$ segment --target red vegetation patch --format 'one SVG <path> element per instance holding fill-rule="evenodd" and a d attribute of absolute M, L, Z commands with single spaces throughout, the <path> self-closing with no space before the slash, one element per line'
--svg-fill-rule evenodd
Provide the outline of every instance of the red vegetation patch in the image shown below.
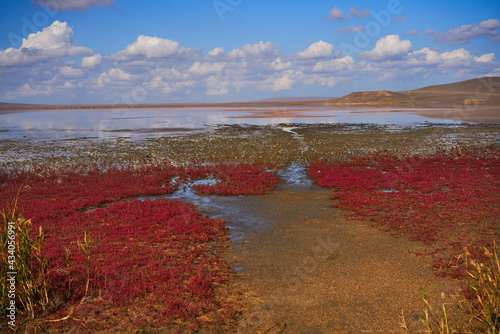
<path fill-rule="evenodd" d="M 213 176 L 220 181 L 211 188 L 198 186 L 200 192 L 227 195 L 259 194 L 271 191 L 281 179 L 270 172 L 265 172 L 261 167 L 248 165 L 221 164 L 216 166 L 198 165 L 183 167 L 162 166 L 133 168 L 91 168 L 87 166 L 25 172 L 0 173 L 0 210 L 8 210 L 19 189 L 23 185 L 17 204 L 23 215 L 32 219 L 34 235 L 42 227 L 46 237 L 41 253 L 48 262 L 45 274 L 50 295 L 49 313 L 38 317 L 37 323 L 41 323 L 45 329 L 57 330 L 74 326 L 91 331 L 101 329 L 122 330 L 150 325 L 159 326 L 181 325 L 195 329 L 204 324 L 224 323 L 236 315 L 227 298 L 227 291 L 220 285 L 228 280 L 231 270 L 221 255 L 229 242 L 227 229 L 223 221 L 201 215 L 193 205 L 167 199 L 146 201 L 130 200 L 141 196 L 156 196 L 169 194 L 186 182 Z M 42 322 L 48 319 L 63 318 L 78 305 L 76 311 L 68 320 L 51 323 Z"/>
<path fill-rule="evenodd" d="M 97 207 L 116 202 L 123 199 L 141 196 L 153 196 L 169 194 L 175 190 L 176 186 L 171 184 L 172 179 L 178 174 L 178 169 L 170 166 L 144 167 L 139 169 L 129 168 L 107 168 L 104 172 L 95 166 L 91 169 L 87 166 L 74 166 L 51 170 L 37 170 L 29 172 L 23 171 L 0 174 L 0 180 L 4 179 L 4 183 L 0 184 L 1 204 L 0 209 L 7 207 L 7 201 L 13 199 L 21 185 L 24 185 L 18 204 L 25 216 L 29 217 L 38 225 L 46 226 L 54 221 L 91 207 Z"/>
<path fill-rule="evenodd" d="M 308 173 L 319 186 L 334 188 L 335 193 L 331 199 L 340 200 L 334 205 L 340 208 L 352 211 L 352 217 L 364 220 L 385 230 L 392 231 L 393 236 L 406 236 L 429 245 L 429 251 L 417 255 L 440 254 L 433 263 L 438 275 L 449 275 L 456 278 L 465 276 L 463 255 L 465 246 L 476 260 L 484 260 L 484 247 L 492 251 L 493 242 L 499 240 L 500 194 L 500 150 L 491 147 L 482 151 L 471 151 L 437 154 L 431 157 L 415 157 L 400 159 L 394 156 L 381 154 L 356 158 L 344 163 L 317 162 L 308 166 Z"/>
<path fill-rule="evenodd" d="M 92 293 L 103 296 L 81 310 L 94 321 L 92 328 L 108 329 L 112 328 L 123 329 L 123 316 L 127 317 L 132 324 L 144 326 L 153 322 L 159 325 L 167 325 L 179 320 L 195 325 L 200 322 L 199 316 L 211 316 L 212 321 L 224 321 L 224 316 L 231 315 L 232 310 L 219 296 L 216 286 L 229 278 L 230 269 L 221 256 L 228 243 L 227 231 L 223 221 L 202 216 L 191 204 L 165 199 L 161 200 L 120 203 L 88 213 L 78 213 L 62 227 L 61 234 L 69 236 L 80 236 L 87 233 L 91 241 L 91 281 Z M 54 254 L 52 263 L 55 268 L 64 268 L 64 254 L 56 254 L 64 247 L 77 255 L 72 261 L 73 266 L 79 267 L 81 272 L 85 267 L 85 258 L 79 251 L 76 238 L 67 237 L 58 245 L 50 243 L 45 254 Z M 55 287 L 57 291 L 68 291 L 71 280 L 67 272 L 52 271 L 51 281 L 65 283 Z M 106 310 L 114 310 L 104 320 L 94 313 L 107 314 Z"/>
<path fill-rule="evenodd" d="M 281 180 L 275 173 L 264 171 L 261 166 L 253 165 L 231 164 L 218 164 L 220 165 L 196 166 L 187 168 L 186 173 L 191 180 L 210 179 L 216 180 L 216 184 L 200 184 L 191 186 L 201 194 L 214 194 L 227 196 L 234 195 L 254 195 L 266 193 L 274 189 Z"/>

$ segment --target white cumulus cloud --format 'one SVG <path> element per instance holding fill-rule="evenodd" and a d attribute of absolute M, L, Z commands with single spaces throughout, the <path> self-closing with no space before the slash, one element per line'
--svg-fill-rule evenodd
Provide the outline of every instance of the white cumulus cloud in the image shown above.
<path fill-rule="evenodd" d="M 291 90 L 296 81 L 293 77 L 294 77 L 293 71 L 287 71 L 279 76 L 274 76 L 267 79 L 263 81 L 259 84 L 259 89 L 263 91 L 270 90 L 274 91 L 278 91 Z"/>
<path fill-rule="evenodd" d="M 442 58 L 438 51 L 426 47 L 422 49 L 414 51 L 410 54 L 409 59 L 409 64 L 413 66 L 430 65 L 435 65 L 441 63 Z"/>
<path fill-rule="evenodd" d="M 228 54 L 230 58 L 247 58 L 251 59 L 260 58 L 273 58 L 279 54 L 279 52 L 274 44 L 270 42 L 266 42 L 260 41 L 259 43 L 253 44 L 247 44 L 237 49 L 233 50 Z"/>
<path fill-rule="evenodd" d="M 119 68 L 111 68 L 108 72 L 104 72 L 100 74 L 95 83 L 95 88 L 104 88 L 108 86 L 108 85 L 112 86 L 117 85 L 127 85 L 131 84 L 133 80 L 141 79 L 141 75 L 135 75 L 128 73 L 123 70 Z"/>
<path fill-rule="evenodd" d="M 479 63 L 491 63 L 495 61 L 495 54 L 493 53 L 488 53 L 490 54 L 485 54 L 475 58 L 475 61 Z"/>
<path fill-rule="evenodd" d="M 206 95 L 210 96 L 219 95 L 224 95 L 228 93 L 228 88 L 226 87 L 230 84 L 226 81 L 222 80 L 219 78 L 215 76 L 210 76 L 210 77 L 206 79 L 206 85 L 208 89 L 206 93 Z"/>
<path fill-rule="evenodd" d="M 180 46 L 178 42 L 166 39 L 155 37 L 140 35 L 135 42 L 129 45 L 124 49 L 123 54 L 128 57 L 136 57 L 141 56 L 149 59 L 154 58 L 161 58 L 180 55 L 184 53 L 188 50 L 184 47 Z"/>
<path fill-rule="evenodd" d="M 19 49 L 9 48 L 0 52 L 0 66 L 14 66 L 31 64 L 43 61 L 51 58 L 70 57 L 87 56 L 93 54 L 93 50 L 89 48 L 77 46 L 73 39 L 73 32 L 72 28 L 68 26 L 67 22 L 54 21 L 51 25 L 36 33 L 29 34 L 28 38 L 24 38 Z"/>
<path fill-rule="evenodd" d="M 224 53 L 225 52 L 223 47 L 217 47 L 207 53 L 207 56 L 212 57 L 217 57 L 223 55 Z"/>
<path fill-rule="evenodd" d="M 374 49 L 370 51 L 361 52 L 359 56 L 361 58 L 368 59 L 374 61 L 381 61 L 392 60 L 404 57 L 408 55 L 412 48 L 412 44 L 410 40 L 405 40 L 401 41 L 399 35 L 389 35 L 382 38 L 377 41 Z"/>
<path fill-rule="evenodd" d="M 82 76 L 83 75 L 83 71 L 77 68 L 72 67 L 68 66 L 62 66 L 64 67 L 60 68 L 60 73 L 64 76 L 70 78 L 77 78 Z"/>
<path fill-rule="evenodd" d="M 283 62 L 281 58 L 279 56 L 276 60 L 271 63 L 271 68 L 277 71 L 281 71 L 286 69 L 292 67 L 292 62 Z"/>
<path fill-rule="evenodd" d="M 323 61 L 316 63 L 313 69 L 314 72 L 331 72 L 350 71 L 354 69 L 355 63 L 354 59 L 350 56 L 346 56 L 338 59 L 334 59 L 327 61 Z"/>
<path fill-rule="evenodd" d="M 300 58 L 306 58 L 304 59 L 313 58 L 324 58 L 332 56 L 335 49 L 335 47 L 331 44 L 320 40 L 320 41 L 313 43 L 305 50 L 297 53 Z"/>
<path fill-rule="evenodd" d="M 215 74 L 219 73 L 223 70 L 225 65 L 222 63 L 214 63 L 212 64 L 208 63 L 204 63 L 196 62 L 189 68 L 188 72 L 195 75 L 202 75 L 200 76 L 211 74 Z"/>
<path fill-rule="evenodd" d="M 338 78 L 331 75 L 317 74 L 313 74 L 315 75 L 309 75 L 305 76 L 305 74 L 302 79 L 301 77 L 301 82 L 303 81 L 305 84 L 313 86 L 318 86 L 316 85 L 322 86 L 333 87 L 339 83 L 340 81 Z"/>
<path fill-rule="evenodd" d="M 84 57 L 82 60 L 81 66 L 87 68 L 94 68 L 101 64 L 103 58 L 101 54 L 94 54 L 96 55 Z"/>

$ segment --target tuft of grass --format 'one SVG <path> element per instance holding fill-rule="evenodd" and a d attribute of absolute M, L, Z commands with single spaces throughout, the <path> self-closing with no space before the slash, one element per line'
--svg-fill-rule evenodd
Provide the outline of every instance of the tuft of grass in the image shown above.
<path fill-rule="evenodd" d="M 484 247 L 484 254 L 488 260 L 484 263 L 479 262 L 472 259 L 467 259 L 467 272 L 470 276 L 470 280 L 466 289 L 464 289 L 464 296 L 468 304 L 468 308 L 464 308 L 461 302 L 458 302 L 458 306 L 461 311 L 460 317 L 461 321 L 458 328 L 451 322 L 447 305 L 442 304 L 442 312 L 436 312 L 433 308 L 426 293 L 425 289 L 422 290 L 422 295 L 425 305 L 425 309 L 421 315 L 421 319 L 428 333 L 452 334 L 459 333 L 475 333 L 500 334 L 500 262 L 498 254 L 500 248 L 495 246 L 492 252 Z M 465 249 L 465 255 L 470 256 L 469 250 Z"/>
<path fill-rule="evenodd" d="M 449 313 L 447 305 L 444 302 L 441 307 L 442 308 L 442 312 L 434 309 L 431 304 L 425 288 L 423 288 L 421 292 L 425 304 L 425 308 L 421 316 L 421 320 L 426 328 L 425 332 L 430 333 L 450 334 L 455 333 L 462 333 L 461 329 L 457 331 L 450 327 Z"/>
<path fill-rule="evenodd" d="M 91 243 L 90 236 L 87 236 L 87 232 L 85 230 L 84 232 L 84 238 L 83 242 L 78 241 L 78 246 L 82 249 L 85 254 L 87 258 L 87 263 L 86 267 L 87 275 L 87 281 L 85 289 L 85 296 L 87 296 L 89 288 L 90 277 L 90 273 L 91 253 Z"/>
<path fill-rule="evenodd" d="M 480 263 L 473 260 L 469 261 L 468 273 L 471 277 L 471 283 L 469 287 L 467 296 L 470 302 L 470 307 L 471 313 L 475 320 L 484 328 L 484 332 L 493 334 L 500 333 L 500 263 L 498 255 L 500 248 L 495 246 L 492 253 L 488 249 L 484 248 L 484 253 L 488 260 L 486 263 Z"/>

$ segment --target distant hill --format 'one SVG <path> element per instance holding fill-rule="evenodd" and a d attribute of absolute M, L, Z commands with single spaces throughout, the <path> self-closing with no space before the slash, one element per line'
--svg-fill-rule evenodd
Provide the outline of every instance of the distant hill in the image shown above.
<path fill-rule="evenodd" d="M 354 92 L 340 98 L 334 99 L 327 101 L 328 104 L 351 105 L 387 105 L 404 104 L 407 99 L 407 95 L 403 93 L 387 91 L 369 91 L 367 92 Z"/>
<path fill-rule="evenodd" d="M 34 104 L 0 103 L 0 113 L 31 110 L 96 109 L 145 108 L 200 108 L 217 107 L 221 108 L 242 107 L 303 107 L 326 106 L 399 106 L 404 107 L 423 106 L 444 106 L 452 104 L 457 105 L 471 104 L 489 106 L 493 112 L 500 112 L 500 94 L 500 77 L 486 77 L 447 84 L 430 86 L 412 90 L 395 92 L 382 90 L 378 91 L 355 92 L 339 98 L 321 97 L 277 97 L 259 101 L 247 102 L 215 103 L 181 103 L 131 104 L 85 105 L 48 105 Z"/>
<path fill-rule="evenodd" d="M 468 103 L 472 104 L 479 103 L 498 103 L 500 100 L 500 77 L 487 77 L 483 78 L 475 79 L 448 84 L 445 84 L 425 87 L 406 92 L 415 99 L 422 102 L 447 103 Z"/>
<path fill-rule="evenodd" d="M 447 84 L 430 86 L 413 90 L 396 92 L 384 91 L 355 92 L 342 97 L 323 102 L 325 105 L 362 106 L 405 106 L 455 104 L 500 104 L 500 77 L 486 77 Z"/>
<path fill-rule="evenodd" d="M 334 97 L 273 97 L 271 98 L 254 101 L 253 102 L 300 102 L 317 101 L 325 101 L 334 99 Z"/>

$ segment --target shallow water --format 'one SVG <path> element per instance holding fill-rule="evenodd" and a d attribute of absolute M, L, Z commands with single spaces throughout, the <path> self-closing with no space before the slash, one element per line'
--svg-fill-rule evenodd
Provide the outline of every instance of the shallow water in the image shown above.
<path fill-rule="evenodd" d="M 11 140 L 27 138 L 40 139 L 64 139 L 81 138 L 114 139 L 118 138 L 141 139 L 183 135 L 195 131 L 206 131 L 214 126 L 224 124 L 274 125 L 291 123 L 314 124 L 329 123 L 365 123 L 384 124 L 400 126 L 409 126 L 421 123 L 442 123 L 453 124 L 458 122 L 454 121 L 429 118 L 413 114 L 419 109 L 361 108 L 331 108 L 318 107 L 314 108 L 295 108 L 291 109 L 283 108 L 230 108 L 140 109 L 86 110 L 66 110 L 19 112 L 0 115 L 0 140 Z"/>
<path fill-rule="evenodd" d="M 262 231 L 270 227 L 273 222 L 270 216 L 259 214 L 247 206 L 250 197 L 242 196 L 197 195 L 195 190 L 188 186 L 186 186 L 165 197 L 175 200 L 179 200 L 195 204 L 199 210 L 213 218 L 218 218 L 223 219 L 229 223 L 231 241 L 237 241 L 242 240 L 245 236 L 255 231 Z M 314 186 L 311 180 L 307 176 L 304 165 L 296 164 L 291 164 L 283 171 L 276 173 L 283 179 L 283 183 L 279 184 L 277 191 L 280 189 L 308 189 Z M 212 184 L 213 180 L 201 180 L 193 183 Z"/>
<path fill-rule="evenodd" d="M 286 170 L 282 171 L 278 171 L 277 174 L 285 181 L 279 185 L 279 188 L 296 189 L 310 189 L 313 185 L 313 181 L 308 176 L 305 169 L 305 165 L 294 163 L 287 166 Z"/>

